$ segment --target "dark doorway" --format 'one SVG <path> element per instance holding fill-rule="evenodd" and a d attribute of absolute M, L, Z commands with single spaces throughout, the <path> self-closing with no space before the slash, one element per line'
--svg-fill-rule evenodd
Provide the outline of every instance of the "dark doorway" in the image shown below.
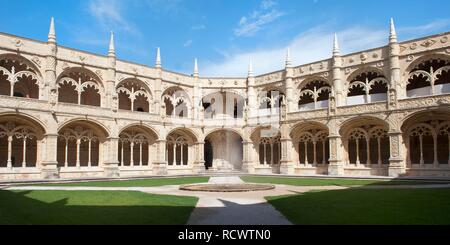
<path fill-rule="evenodd" d="M 213 159 L 213 150 L 211 142 L 209 140 L 205 140 L 204 153 L 205 166 L 206 170 L 207 170 L 212 167 Z"/>

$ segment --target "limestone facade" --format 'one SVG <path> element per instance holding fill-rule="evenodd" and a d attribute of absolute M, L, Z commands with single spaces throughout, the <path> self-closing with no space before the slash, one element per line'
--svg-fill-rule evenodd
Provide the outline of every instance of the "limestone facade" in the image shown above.
<path fill-rule="evenodd" d="M 386 46 L 345 55 L 340 54 L 338 41 L 335 36 L 332 55 L 329 59 L 293 67 L 288 50 L 285 69 L 262 75 L 254 75 L 251 62 L 247 78 L 216 78 L 200 77 L 196 59 L 193 75 L 186 75 L 164 70 L 159 48 L 154 68 L 120 60 L 116 57 L 113 34 L 106 57 L 57 45 L 55 27 L 52 19 L 47 43 L 11 35 L 0 33 L 0 179 L 23 179 L 194 174 L 212 171 L 240 171 L 257 174 L 268 173 L 302 175 L 326 174 L 340 176 L 450 176 L 450 32 L 398 43 L 393 21 L 391 21 L 389 40 Z"/>

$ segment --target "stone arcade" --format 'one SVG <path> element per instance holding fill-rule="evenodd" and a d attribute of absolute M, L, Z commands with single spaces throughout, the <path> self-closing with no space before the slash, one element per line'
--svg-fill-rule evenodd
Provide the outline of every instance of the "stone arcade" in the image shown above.
<path fill-rule="evenodd" d="M 346 55 L 340 53 L 338 41 L 335 36 L 331 59 L 293 67 L 288 50 L 284 69 L 255 77 L 250 61 L 247 78 L 212 78 L 200 77 L 196 59 L 192 76 L 163 70 L 159 48 L 155 68 L 118 60 L 115 53 L 114 38 L 112 34 L 107 56 L 91 54 L 57 45 L 54 22 L 52 18 L 47 43 L 2 33 L 0 40 L 0 179 L 19 179 L 97 177 L 191 174 L 219 171 L 239 171 L 257 174 L 265 173 L 307 175 L 320 174 L 362 176 L 450 176 L 450 32 L 398 43 L 393 21 L 391 20 L 389 41 L 386 46 Z"/>

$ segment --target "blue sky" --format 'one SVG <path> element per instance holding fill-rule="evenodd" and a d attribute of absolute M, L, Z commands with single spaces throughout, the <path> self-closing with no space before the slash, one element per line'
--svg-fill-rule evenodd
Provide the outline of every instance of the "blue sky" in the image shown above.
<path fill-rule="evenodd" d="M 334 31 L 338 33 L 342 53 L 348 53 L 385 45 L 388 37 L 389 18 L 394 17 L 400 41 L 442 32 L 450 31 L 450 1 L 436 0 L 419 1 L 415 0 L 394 1 L 390 0 L 365 1 L 353 0 L 173 0 L 30 0 L 24 1 L 10 0 L 2 0 L 3 11 L 0 20 L 0 31 L 26 37 L 46 41 L 50 17 L 55 16 L 58 44 L 100 54 L 107 54 L 109 34 L 111 30 L 115 32 L 117 56 L 121 59 L 153 66 L 156 46 L 161 48 L 163 68 L 188 74 L 192 73 L 194 57 L 199 59 L 200 76 L 245 76 L 249 57 L 252 57 L 255 73 L 260 74 L 283 68 L 286 47 L 290 47 L 293 60 L 296 65 L 326 58 L 331 55 L 332 37 Z"/>

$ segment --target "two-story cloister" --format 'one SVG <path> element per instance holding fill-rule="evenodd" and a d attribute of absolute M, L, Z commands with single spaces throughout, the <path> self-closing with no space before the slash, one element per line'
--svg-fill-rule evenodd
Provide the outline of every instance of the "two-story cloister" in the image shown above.
<path fill-rule="evenodd" d="M 340 52 L 338 41 L 335 37 L 330 58 L 308 64 L 293 66 L 288 49 L 284 69 L 261 75 L 254 75 L 251 61 L 248 68 L 248 76 L 239 78 L 220 78 L 200 77 L 196 59 L 193 74 L 186 75 L 164 70 L 158 48 L 154 68 L 116 59 L 113 34 L 106 57 L 57 45 L 54 22 L 52 18 L 47 43 L 0 32 L 0 179 L 20 179 L 98 177 L 193 174 L 221 171 L 238 171 L 257 174 L 268 174 L 358 176 L 450 176 L 450 32 L 398 43 L 393 20 L 390 26 L 390 33 L 386 46 L 345 55 Z"/>

